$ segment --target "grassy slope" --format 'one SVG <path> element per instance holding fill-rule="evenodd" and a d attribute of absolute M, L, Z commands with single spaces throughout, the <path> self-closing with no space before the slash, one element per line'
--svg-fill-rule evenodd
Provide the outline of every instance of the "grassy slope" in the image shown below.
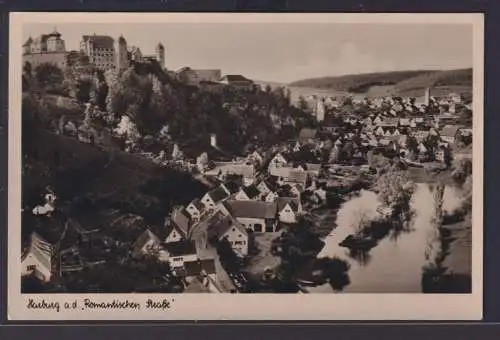
<path fill-rule="evenodd" d="M 397 94 L 404 94 L 412 92 L 417 92 L 421 94 L 422 90 L 427 87 L 448 88 L 456 87 L 470 90 L 472 83 L 472 69 L 459 69 L 461 70 L 437 71 L 430 71 L 426 70 L 418 71 L 399 71 L 340 76 L 341 77 L 328 77 L 300 80 L 289 84 L 289 86 L 309 87 L 321 89 L 332 89 L 357 93 L 366 93 L 371 87 L 378 86 L 393 86 L 393 92 Z"/>
<path fill-rule="evenodd" d="M 100 225 L 102 214 L 110 210 L 117 210 L 119 215 L 133 214 L 141 217 L 150 225 L 161 225 L 164 217 L 168 215 L 174 204 L 185 204 L 194 198 L 202 195 L 207 187 L 188 174 L 160 167 L 148 160 L 116 150 L 113 157 L 110 151 L 79 142 L 75 139 L 56 135 L 41 129 L 24 132 L 23 151 L 23 203 L 26 219 L 23 219 L 23 234 L 28 234 L 34 223 L 30 211 L 32 207 L 40 202 L 46 185 L 50 185 L 55 191 L 58 197 L 59 207 L 63 208 L 67 216 L 76 217 L 83 214 L 86 220 L 91 224 Z M 82 200 L 86 203 L 82 206 Z M 74 209 L 78 203 L 78 208 Z"/>

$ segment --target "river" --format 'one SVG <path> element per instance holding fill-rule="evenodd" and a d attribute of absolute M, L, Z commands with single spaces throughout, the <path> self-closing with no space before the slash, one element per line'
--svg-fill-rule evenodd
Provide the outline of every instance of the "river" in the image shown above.
<path fill-rule="evenodd" d="M 343 204 L 337 215 L 337 226 L 324 240 L 326 245 L 317 257 L 336 257 L 346 260 L 350 265 L 349 275 L 350 283 L 343 291 L 353 293 L 420 293 L 422 268 L 426 263 L 425 255 L 429 240 L 433 232 L 432 220 L 435 214 L 432 187 L 427 184 L 417 184 L 416 190 L 413 196 L 411 204 L 415 214 L 412 220 L 412 231 L 399 235 L 397 239 L 386 238 L 370 251 L 368 256 L 358 255 L 355 260 L 348 253 L 348 249 L 337 245 L 349 235 L 353 233 L 361 218 L 373 218 L 377 216 L 377 208 L 380 204 L 377 195 L 370 191 L 362 190 L 358 196 Z M 459 192 L 454 187 L 445 187 L 443 209 L 451 211 L 458 207 L 461 202 Z M 333 292 L 329 284 L 307 289 L 312 293 L 329 293 Z"/>

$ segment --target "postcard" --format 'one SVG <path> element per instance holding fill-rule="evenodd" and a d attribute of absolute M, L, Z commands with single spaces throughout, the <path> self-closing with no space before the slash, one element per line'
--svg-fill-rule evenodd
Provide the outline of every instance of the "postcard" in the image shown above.
<path fill-rule="evenodd" d="M 129 13 L 18 13 L 10 16 L 8 295 L 9 320 L 478 320 L 482 318 L 483 200 L 483 91 L 484 17 L 480 14 L 395 14 Z"/>

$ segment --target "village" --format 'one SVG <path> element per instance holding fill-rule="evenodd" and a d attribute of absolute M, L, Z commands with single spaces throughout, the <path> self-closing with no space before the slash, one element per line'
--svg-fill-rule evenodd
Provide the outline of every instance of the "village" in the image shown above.
<path fill-rule="evenodd" d="M 101 235 L 99 229 L 88 229 L 71 220 L 66 222 L 64 232 L 57 245 L 49 242 L 36 233 L 31 234 L 31 242 L 22 259 L 22 275 L 34 273 L 42 282 L 50 282 L 54 277 L 72 275 L 89 267 L 95 267 L 114 257 L 132 258 L 138 261 L 152 259 L 169 265 L 168 276 L 164 280 L 177 280 L 179 292 L 201 292 L 224 293 L 248 292 L 248 273 L 263 275 L 277 263 L 268 262 L 271 243 L 285 230 L 290 230 L 312 217 L 312 211 L 327 204 L 328 193 L 346 187 L 362 177 L 367 181 L 378 172 L 377 157 L 395 159 L 419 181 L 425 181 L 450 167 L 452 160 L 471 157 L 472 130 L 471 123 L 472 106 L 456 93 L 440 98 L 432 96 L 430 87 L 425 93 L 423 102 L 418 104 L 414 98 L 389 97 L 365 99 L 343 98 L 301 98 L 302 104 L 316 120 L 315 126 L 301 129 L 296 138 L 268 148 L 257 147 L 244 157 L 228 157 L 218 144 L 216 133 L 210 136 L 211 152 L 204 152 L 194 159 L 182 158 L 182 151 L 177 144 L 156 154 L 129 149 L 128 152 L 147 158 L 163 167 L 179 167 L 192 173 L 194 177 L 209 185 L 209 191 L 184 206 L 177 206 L 171 211 L 165 211 L 165 225 L 153 229 L 146 226 L 126 251 L 119 242 L 108 235 Z M 33 215 L 50 215 L 58 208 L 57 193 L 48 190 L 44 204 L 33 208 Z"/>

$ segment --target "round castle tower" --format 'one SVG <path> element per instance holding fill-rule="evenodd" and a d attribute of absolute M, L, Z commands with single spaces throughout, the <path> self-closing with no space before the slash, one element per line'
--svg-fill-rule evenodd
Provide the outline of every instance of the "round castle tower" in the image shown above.
<path fill-rule="evenodd" d="M 118 39 L 116 45 L 115 44 L 116 62 L 116 67 L 117 71 L 121 71 L 129 67 L 128 58 L 128 56 L 127 43 L 124 37 L 121 35 Z"/>
<path fill-rule="evenodd" d="M 156 58 L 158 62 L 162 68 L 166 68 L 165 61 L 165 51 L 164 47 L 161 42 L 159 43 L 158 43 L 155 50 Z"/>

